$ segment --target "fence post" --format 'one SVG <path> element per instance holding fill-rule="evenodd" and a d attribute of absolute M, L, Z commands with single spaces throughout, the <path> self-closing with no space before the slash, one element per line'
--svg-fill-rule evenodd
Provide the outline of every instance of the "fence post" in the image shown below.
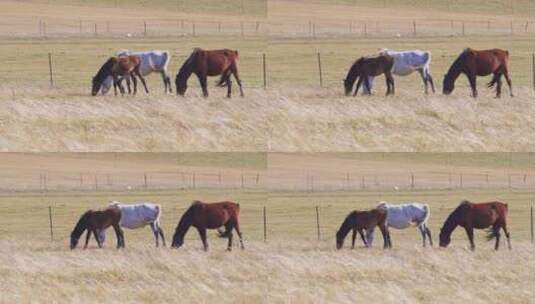
<path fill-rule="evenodd" d="M 411 172 L 411 189 L 414 189 L 415 184 L 414 183 L 414 174 L 415 173 Z"/>
<path fill-rule="evenodd" d="M 490 32 L 490 21 L 491 20 L 487 21 L 487 31 Z"/>
<path fill-rule="evenodd" d="M 53 238 L 53 227 L 52 212 L 52 208 L 53 207 L 49 206 L 49 219 L 50 231 L 51 241 L 55 240 Z"/>
<path fill-rule="evenodd" d="M 106 31 L 109 35 L 110 31 L 110 23 L 108 20 L 106 23 Z"/>
<path fill-rule="evenodd" d="M 147 176 L 146 172 L 144 172 L 144 188 L 147 189 L 148 187 Z"/>
<path fill-rule="evenodd" d="M 192 23 L 192 36 L 195 37 L 196 35 L 196 25 L 194 21 Z"/>
<path fill-rule="evenodd" d="M 314 23 L 312 23 L 312 33 L 314 40 L 316 37 L 316 24 Z"/>
<path fill-rule="evenodd" d="M 52 55 L 53 54 L 49 53 L 48 54 L 49 71 L 50 85 L 52 88 L 54 85 L 53 77 L 52 60 Z"/>
<path fill-rule="evenodd" d="M 263 228 L 264 242 L 268 241 L 267 240 L 267 219 L 266 208 L 264 205 L 263 210 Z"/>
<path fill-rule="evenodd" d="M 94 178 L 95 190 L 98 191 L 98 178 L 96 174 L 95 173 Z"/>
<path fill-rule="evenodd" d="M 193 189 L 196 189 L 196 176 L 195 171 L 192 175 L 192 183 Z"/>
<path fill-rule="evenodd" d="M 317 54 L 318 65 L 319 79 L 320 87 L 323 87 L 322 69 L 321 60 L 321 56 L 319 51 Z"/>
<path fill-rule="evenodd" d="M 266 54 L 264 53 L 262 54 L 263 72 L 263 84 L 265 90 L 267 87 L 266 67 Z M 534 90 L 535 88 L 535 68 L 534 70 Z M 534 69 L 535 67 L 535 60 L 534 62 Z M 534 61 L 535 59 L 535 53 L 534 55 Z"/>
<path fill-rule="evenodd" d="M 146 21 L 143 21 L 144 26 L 144 30 L 143 35 L 145 38 L 147 35 L 147 25 Z"/>
<path fill-rule="evenodd" d="M 79 32 L 81 35 L 83 31 L 82 24 L 82 20 L 80 20 L 79 23 Z"/>
<path fill-rule="evenodd" d="M 511 176 L 512 175 L 508 174 L 508 188 L 511 189 Z"/>
<path fill-rule="evenodd" d="M 462 25 L 462 36 L 466 35 L 465 34 L 465 23 L 463 20 Z"/>
<path fill-rule="evenodd" d="M 218 24 L 218 33 L 222 32 L 221 31 L 221 21 L 219 21 Z"/>
<path fill-rule="evenodd" d="M 315 207 L 316 211 L 316 217 L 317 229 L 317 233 L 318 241 L 321 240 L 320 224 L 319 219 L 319 207 L 317 206 Z"/>
<path fill-rule="evenodd" d="M 241 37 L 244 37 L 244 26 L 243 22 L 240 22 L 240 25 Z"/>
<path fill-rule="evenodd" d="M 94 26 L 94 33 L 95 37 L 98 36 L 98 32 L 97 23 L 95 23 Z"/>
<path fill-rule="evenodd" d="M 260 184 L 259 183 L 260 175 L 258 172 L 256 175 L 256 185 Z"/>
<path fill-rule="evenodd" d="M 510 35 L 512 36 L 514 33 L 513 25 L 513 21 L 510 21 Z"/>
<path fill-rule="evenodd" d="M 220 171 L 219 170 L 218 177 L 218 183 L 221 188 L 222 179 L 222 176 Z"/>
<path fill-rule="evenodd" d="M 243 190 L 244 186 L 244 176 L 242 172 L 241 177 L 241 187 Z"/>
<path fill-rule="evenodd" d="M 364 22 L 363 27 L 363 31 L 364 37 L 367 37 L 367 26 L 366 22 Z"/>
<path fill-rule="evenodd" d="M 413 35 L 416 36 L 417 34 L 416 26 L 416 22 L 417 21 L 413 20 Z"/>
<path fill-rule="evenodd" d="M 462 190 L 463 186 L 463 175 L 461 172 L 459 176 L 460 180 L 460 187 Z"/>
<path fill-rule="evenodd" d="M 349 191 L 350 189 L 350 174 L 348 171 L 346 174 L 346 190 Z"/>

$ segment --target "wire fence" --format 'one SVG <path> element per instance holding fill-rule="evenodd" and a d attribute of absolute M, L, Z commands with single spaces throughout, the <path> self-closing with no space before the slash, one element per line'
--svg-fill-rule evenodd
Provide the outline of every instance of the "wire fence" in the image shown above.
<path fill-rule="evenodd" d="M 485 35 L 494 36 L 513 35 L 528 36 L 535 33 L 535 20 L 515 18 L 508 20 L 501 19 L 495 20 L 425 19 L 345 20 L 321 21 L 312 20 L 304 21 L 272 21 L 263 19 L 221 20 L 209 20 L 185 18 L 132 20 L 97 20 L 81 19 L 77 20 L 56 18 L 52 19 L 22 20 L 16 23 L 8 22 L 0 22 L 0 35 L 6 37 L 37 37 L 41 38 L 70 37 L 185 37 L 223 35 L 247 37 L 258 36 L 318 38 L 338 36 L 361 37 L 373 37 L 456 36 Z M 34 31 L 27 30 L 34 27 Z"/>
<path fill-rule="evenodd" d="M 389 191 L 416 190 L 474 189 L 495 189 L 528 190 L 535 188 L 535 175 L 531 173 L 496 173 L 416 171 L 412 172 L 383 172 L 374 174 L 351 171 L 345 172 L 303 172 L 281 173 L 261 171 L 256 172 L 252 171 L 243 172 L 235 171 L 228 171 L 201 172 L 176 170 L 176 171 L 108 172 L 81 172 L 77 173 L 44 171 L 37 174 L 4 173 L 0 174 L 0 192 L 73 191 L 129 191 L 152 190 L 209 189 L 243 189 L 273 191 L 301 191 L 312 192 L 384 190 Z"/>

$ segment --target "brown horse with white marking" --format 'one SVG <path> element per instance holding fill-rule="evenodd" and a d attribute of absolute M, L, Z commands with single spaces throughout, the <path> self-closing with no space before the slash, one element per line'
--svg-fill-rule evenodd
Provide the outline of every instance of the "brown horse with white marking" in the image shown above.
<path fill-rule="evenodd" d="M 240 208 L 239 204 L 230 201 L 211 203 L 205 203 L 198 201 L 194 201 L 190 207 L 185 211 L 177 226 L 173 238 L 172 247 L 178 248 L 183 245 L 185 234 L 191 226 L 195 227 L 198 231 L 203 244 L 204 250 L 208 251 L 208 245 L 206 235 L 206 229 L 217 229 L 223 226 L 225 227 L 224 237 L 228 237 L 228 250 L 232 250 L 232 241 L 233 237 L 232 230 L 235 229 L 238 235 L 240 241 L 241 249 L 244 249 L 242 235 L 240 229 L 240 223 L 239 216 Z"/>
<path fill-rule="evenodd" d="M 129 79 L 132 79 L 134 86 L 134 96 L 137 92 L 137 82 L 136 75 L 140 79 L 145 89 L 146 93 L 149 93 L 144 77 L 141 74 L 139 69 L 141 60 L 138 56 L 134 55 L 126 55 L 128 56 L 111 57 L 107 60 L 97 73 L 92 80 L 92 95 L 96 97 L 103 83 L 108 76 L 112 76 L 113 80 L 114 90 L 115 95 L 117 95 L 117 86 L 122 94 L 124 94 L 124 89 L 120 83 L 119 76 L 127 79 L 129 94 L 130 92 L 130 88 Z"/>
<path fill-rule="evenodd" d="M 390 236 L 386 222 L 387 217 L 387 213 L 385 209 L 373 209 L 369 211 L 353 211 L 347 216 L 336 234 L 336 245 L 337 249 L 342 249 L 345 238 L 350 231 L 352 231 L 352 248 L 355 247 L 356 234 L 359 233 L 364 244 L 368 248 L 371 242 L 370 238 L 372 237 L 374 228 L 378 226 L 382 233 L 384 241 L 384 248 L 391 248 L 392 246 Z M 366 238 L 364 234 L 365 230 L 367 234 Z"/>
<path fill-rule="evenodd" d="M 89 210 L 82 215 L 74 228 L 71 234 L 70 248 L 73 249 L 77 246 L 79 239 L 83 233 L 87 230 L 86 239 L 84 249 L 86 249 L 92 232 L 100 249 L 102 247 L 98 232 L 112 226 L 116 232 L 117 242 L 117 248 L 125 247 L 123 232 L 119 224 L 121 217 L 121 212 L 119 208 L 113 207 L 109 207 L 109 208 L 97 211 Z"/>
<path fill-rule="evenodd" d="M 508 84 L 510 96 L 513 97 L 512 84 L 510 76 L 509 53 L 507 50 L 496 49 L 482 50 L 474 50 L 467 47 L 452 64 L 444 78 L 443 83 L 443 94 L 449 95 L 454 89 L 454 83 L 461 73 L 465 74 L 469 81 L 470 86 L 472 90 L 472 95 L 475 99 L 478 95 L 476 84 L 476 80 L 477 76 L 485 76 L 493 74 L 493 78 L 488 84 L 489 88 L 496 85 L 496 98 L 501 97 L 501 92 L 502 82 L 501 77 L 504 76 Z"/>
<path fill-rule="evenodd" d="M 380 55 L 376 57 L 362 57 L 353 63 L 344 81 L 345 95 L 349 96 L 353 88 L 355 81 L 358 81 L 353 96 L 356 96 L 363 81 L 367 94 L 371 94 L 368 76 L 378 76 L 384 73 L 386 81 L 387 89 L 386 95 L 395 94 L 394 80 L 391 72 L 395 60 L 390 55 Z"/>
<path fill-rule="evenodd" d="M 510 235 L 507 229 L 507 223 L 508 205 L 499 201 L 480 203 L 473 203 L 463 200 L 457 208 L 449 215 L 441 229 L 440 238 L 440 247 L 447 247 L 451 240 L 451 235 L 453 231 L 457 226 L 461 226 L 466 230 L 471 246 L 471 250 L 475 250 L 473 230 L 489 228 L 487 239 L 496 238 L 495 250 L 499 250 L 500 234 L 502 228 L 506 236 L 509 249 L 511 250 Z"/>
<path fill-rule="evenodd" d="M 217 86 L 227 86 L 227 97 L 231 98 L 232 86 L 231 76 L 233 75 L 237 82 L 240 90 L 240 95 L 244 97 L 241 81 L 239 75 L 239 55 L 237 50 L 222 49 L 220 50 L 204 50 L 199 48 L 195 48 L 192 53 L 182 66 L 176 76 L 175 82 L 177 90 L 177 95 L 184 95 L 187 88 L 187 82 L 192 73 L 198 77 L 204 97 L 208 97 L 207 82 L 207 76 L 221 76 Z"/>

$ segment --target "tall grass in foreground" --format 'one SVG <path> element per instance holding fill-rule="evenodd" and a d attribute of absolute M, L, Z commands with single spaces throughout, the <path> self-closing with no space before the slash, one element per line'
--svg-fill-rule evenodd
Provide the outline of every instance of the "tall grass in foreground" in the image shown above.
<path fill-rule="evenodd" d="M 212 88 L 208 99 L 201 98 L 195 87 L 190 90 L 187 98 L 179 98 L 173 95 L 166 96 L 155 92 L 149 96 L 141 94 L 136 97 L 115 97 L 111 96 L 91 98 L 86 91 L 13 88 L 3 87 L 0 94 L 0 151 L 293 151 L 479 151 L 532 151 L 535 147 L 535 107 L 532 101 L 533 93 L 528 87 L 516 89 L 516 98 L 495 99 L 490 91 L 481 88 L 481 97 L 477 99 L 470 98 L 466 89 L 460 87 L 453 96 L 433 95 L 425 96 L 418 90 L 397 89 L 397 96 L 384 98 L 382 88 L 378 86 L 376 96 L 355 98 L 342 96 L 341 89 L 321 89 L 305 87 L 273 89 L 246 89 L 246 98 L 225 99 L 223 90 Z"/>
<path fill-rule="evenodd" d="M 39 241 L 5 239 L 0 242 L 0 302 L 74 302 L 143 303 L 166 302 L 201 303 L 356 303 L 456 303 L 460 302 L 483 303 L 528 303 L 534 300 L 533 277 L 535 269 L 534 250 L 533 244 L 513 242 L 513 251 L 503 250 L 496 252 L 488 245 L 480 245 L 476 252 L 469 251 L 463 243 L 458 243 L 447 249 L 421 248 L 419 243 L 398 243 L 393 250 L 385 251 L 377 247 L 369 250 L 360 247 L 354 250 L 346 249 L 337 252 L 331 242 L 273 241 L 267 244 L 246 242 L 246 251 L 225 252 L 223 241 L 211 241 L 211 251 L 204 254 L 198 241 L 187 243 L 185 248 L 174 250 L 167 248 L 156 249 L 148 244 L 128 244 L 125 250 L 118 251 L 110 247 L 102 250 L 92 249 L 70 251 L 66 245 Z"/>

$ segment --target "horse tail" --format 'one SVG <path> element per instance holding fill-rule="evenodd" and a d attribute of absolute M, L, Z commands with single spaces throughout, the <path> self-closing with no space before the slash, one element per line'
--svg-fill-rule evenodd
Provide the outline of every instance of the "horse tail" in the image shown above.
<path fill-rule="evenodd" d="M 490 88 L 494 87 L 494 86 L 497 82 L 497 78 L 499 77 L 494 76 L 491 81 L 487 84 L 487 87 Z"/>
<path fill-rule="evenodd" d="M 169 63 L 171 58 L 169 53 L 170 52 L 166 51 L 161 52 L 163 53 L 164 60 L 163 67 L 164 70 L 167 70 L 168 66 Z"/>
<path fill-rule="evenodd" d="M 159 204 L 155 204 L 156 213 L 156 217 L 154 221 L 154 222 L 158 223 L 160 219 L 162 211 L 161 206 Z"/>
<path fill-rule="evenodd" d="M 423 208 L 425 211 L 425 216 L 421 223 L 420 224 L 420 225 L 424 224 L 428 224 L 427 223 L 430 217 L 431 213 L 430 208 L 428 204 L 423 204 Z"/>

